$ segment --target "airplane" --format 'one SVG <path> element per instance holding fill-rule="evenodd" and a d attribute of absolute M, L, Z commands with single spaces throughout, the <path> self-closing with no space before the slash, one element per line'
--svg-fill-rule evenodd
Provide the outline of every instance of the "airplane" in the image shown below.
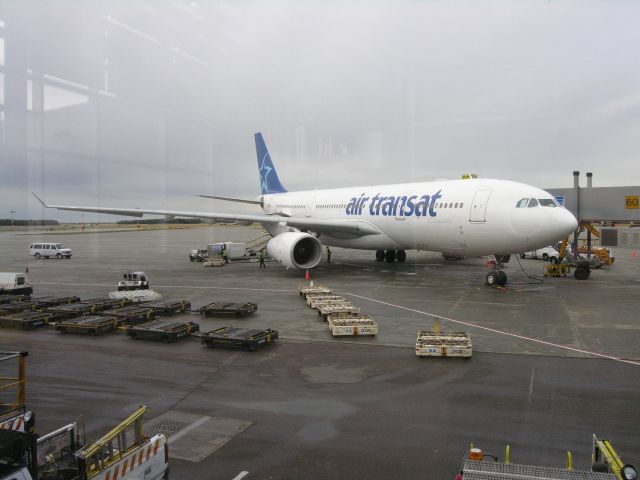
<path fill-rule="evenodd" d="M 243 224 L 260 223 L 272 236 L 266 247 L 268 254 L 286 267 L 308 270 L 317 266 L 321 259 L 323 245 L 376 251 L 376 261 L 405 262 L 407 250 L 424 250 L 462 256 L 496 256 L 496 267 L 486 274 L 487 285 L 504 285 L 508 281 L 501 264 L 508 262 L 512 253 L 534 250 L 557 242 L 576 230 L 578 223 L 575 217 L 549 193 L 533 186 L 506 180 L 478 178 L 288 192 L 281 182 L 261 133 L 254 135 L 258 163 L 261 194 L 256 200 L 204 194 L 200 197 L 258 205 L 263 209 L 263 215 L 161 210 L 141 208 L 120 208 L 48 205 L 34 193 L 39 202 L 46 208 L 141 217 L 145 214 L 206 219 Z"/>

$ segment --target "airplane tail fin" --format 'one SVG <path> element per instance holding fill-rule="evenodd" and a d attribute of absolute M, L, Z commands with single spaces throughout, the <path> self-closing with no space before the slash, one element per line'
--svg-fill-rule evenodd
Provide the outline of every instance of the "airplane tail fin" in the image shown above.
<path fill-rule="evenodd" d="M 259 132 L 254 135 L 255 141 L 261 187 L 261 193 L 263 194 L 283 193 L 287 191 L 282 185 L 280 181 L 261 133 Z"/>

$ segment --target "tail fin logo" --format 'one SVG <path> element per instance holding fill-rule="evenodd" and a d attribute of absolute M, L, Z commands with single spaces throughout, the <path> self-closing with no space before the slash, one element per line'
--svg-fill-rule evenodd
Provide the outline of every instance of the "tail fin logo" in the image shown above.
<path fill-rule="evenodd" d="M 280 181 L 261 133 L 256 133 L 255 136 L 256 151 L 258 163 L 261 189 L 261 193 L 263 194 L 283 193 L 287 191 L 282 185 Z"/>

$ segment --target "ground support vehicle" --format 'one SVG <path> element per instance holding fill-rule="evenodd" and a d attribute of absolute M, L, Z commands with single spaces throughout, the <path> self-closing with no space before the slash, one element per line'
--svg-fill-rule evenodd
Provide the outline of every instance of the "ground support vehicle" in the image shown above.
<path fill-rule="evenodd" d="M 39 258 L 43 257 L 46 258 L 55 257 L 59 259 L 64 258 L 70 259 L 72 255 L 72 250 L 68 248 L 64 247 L 63 243 L 32 243 L 29 248 L 29 254 L 34 257 Z"/>
<path fill-rule="evenodd" d="M 93 335 L 101 335 L 114 330 L 118 327 L 119 322 L 115 317 L 95 316 L 83 316 L 75 318 L 58 321 L 55 326 L 56 330 L 62 333 L 88 334 Z"/>
<path fill-rule="evenodd" d="M 26 330 L 31 330 L 36 328 L 46 326 L 49 322 L 54 322 L 60 318 L 58 315 L 45 312 L 26 311 L 13 314 L 5 315 L 0 314 L 0 327 L 15 328 Z"/>
<path fill-rule="evenodd" d="M 253 303 L 245 303 L 245 304 L 221 302 L 214 302 L 207 305 L 200 307 L 199 312 L 203 317 L 245 317 L 254 313 L 257 309 L 257 304 Z"/>
<path fill-rule="evenodd" d="M 345 302 L 340 304 L 322 304 L 317 307 L 318 313 L 326 321 L 328 316 L 332 314 L 343 313 L 356 315 L 360 313 L 360 308 L 353 306 L 350 302 Z"/>
<path fill-rule="evenodd" d="M 242 349 L 248 351 L 254 351 L 259 348 L 263 348 L 276 342 L 278 338 L 278 331 L 270 329 L 261 330 L 257 329 L 238 328 L 229 326 L 216 329 L 200 334 L 202 344 L 211 348 L 221 348 Z"/>
<path fill-rule="evenodd" d="M 433 331 L 419 331 L 417 335 L 416 346 L 416 355 L 427 357 L 455 357 L 470 358 L 472 355 L 472 344 L 470 336 L 467 332 L 441 332 L 438 317 L 434 321 L 434 326 Z"/>
<path fill-rule="evenodd" d="M 310 285 L 304 285 L 299 288 L 299 292 L 300 296 L 302 296 L 306 298 L 310 295 L 328 295 L 332 294 L 332 290 L 326 286 L 318 285 L 314 286 L 312 282 Z"/>
<path fill-rule="evenodd" d="M 605 265 L 609 266 L 614 263 L 615 259 L 610 249 L 605 247 L 592 247 L 590 251 L 585 247 L 579 247 L 577 252 L 583 255 L 590 255 L 598 257 L 604 266 Z"/>
<path fill-rule="evenodd" d="M 118 291 L 139 290 L 144 290 L 149 289 L 150 284 L 147 277 L 144 272 L 140 271 L 135 272 L 128 272 L 123 275 L 123 280 L 119 281 L 117 287 Z"/>
<path fill-rule="evenodd" d="M 186 338 L 192 334 L 199 331 L 199 324 L 192 322 L 177 322 L 173 320 L 163 319 L 159 319 L 150 322 L 126 328 L 126 335 L 133 339 L 154 340 L 163 341 L 169 343 L 174 342 L 182 338 Z"/>
<path fill-rule="evenodd" d="M 226 258 L 229 260 L 237 260 L 244 259 L 249 256 L 246 245 L 245 243 L 227 242 L 221 242 L 223 243 L 209 244 L 207 250 L 209 259 L 218 258 L 223 258 L 223 252 L 226 252 Z"/>
<path fill-rule="evenodd" d="M 552 263 L 558 263 L 558 260 L 562 257 L 556 248 L 552 246 L 548 246 L 537 250 L 520 253 L 520 257 L 523 259 L 529 257 L 527 258 L 541 259 L 545 261 L 549 261 Z"/>
<path fill-rule="evenodd" d="M 151 321 L 158 316 L 154 310 L 143 305 L 141 306 L 131 306 L 121 307 L 114 309 L 106 310 L 101 312 L 101 315 L 110 317 L 114 317 L 117 321 L 119 326 L 122 325 L 134 325 Z"/>
<path fill-rule="evenodd" d="M 150 438 L 144 434 L 141 417 L 148 411 L 147 407 L 140 407 L 137 411 L 97 441 L 83 446 L 80 432 L 83 428 L 75 422 L 40 437 L 30 432 L 0 431 L 0 480 L 113 480 L 126 477 L 131 480 L 154 480 L 167 479 L 169 475 L 167 438 L 161 433 Z"/>
<path fill-rule="evenodd" d="M 312 308 L 316 309 L 320 304 L 341 303 L 346 302 L 346 298 L 342 296 L 336 295 L 307 295 L 306 300 L 307 305 Z"/>
<path fill-rule="evenodd" d="M 208 250 L 206 249 L 192 249 L 189 254 L 189 258 L 191 262 L 202 262 L 207 260 L 208 258 Z"/>
<path fill-rule="evenodd" d="M 555 264 L 547 265 L 544 270 L 544 277 L 566 277 L 571 271 L 571 265 L 564 263 L 557 263 Z"/>
<path fill-rule="evenodd" d="M 17 295 L 30 295 L 33 293 L 33 289 L 28 280 L 26 273 L 0 272 L 0 295 L 8 294 Z"/>
<path fill-rule="evenodd" d="M 565 468 L 531 465 L 512 463 L 510 446 L 506 446 L 504 462 L 499 461 L 497 456 L 484 453 L 480 448 L 476 448 L 472 445 L 464 462 L 461 476 L 466 480 L 502 479 L 507 480 L 564 480 L 637 480 L 637 472 L 634 466 L 622 462 L 609 440 L 600 440 L 593 434 L 591 465 L 589 470 L 580 470 L 574 469 L 572 453 L 568 450 L 565 455 Z"/>
<path fill-rule="evenodd" d="M 158 315 L 171 315 L 180 313 L 190 311 L 191 307 L 191 303 L 186 300 L 177 301 L 169 300 L 164 301 L 160 301 L 148 302 L 143 304 L 144 308 L 149 308 L 153 310 Z"/>
<path fill-rule="evenodd" d="M 329 328 L 333 336 L 357 336 L 368 335 L 375 336 L 378 332 L 378 323 L 367 316 L 332 315 L 329 315 L 327 319 L 329 326 Z"/>

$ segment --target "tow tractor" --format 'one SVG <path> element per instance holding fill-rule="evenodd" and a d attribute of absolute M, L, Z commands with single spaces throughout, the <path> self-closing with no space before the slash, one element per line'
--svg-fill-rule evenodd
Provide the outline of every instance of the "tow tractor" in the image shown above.
<path fill-rule="evenodd" d="M 118 291 L 139 290 L 143 290 L 149 289 L 149 282 L 145 273 L 141 271 L 135 272 L 128 272 L 123 275 L 123 279 L 119 282 L 117 287 Z"/>
<path fill-rule="evenodd" d="M 575 266 L 574 273 L 574 278 L 578 280 L 585 280 L 589 278 L 591 271 L 590 265 L 588 260 L 577 258 L 570 262 L 566 258 L 568 238 L 561 242 L 559 250 L 558 263 L 554 264 L 550 264 L 545 267 L 544 276 L 559 277 L 566 277 L 569 272 L 570 274 L 571 266 Z"/>

